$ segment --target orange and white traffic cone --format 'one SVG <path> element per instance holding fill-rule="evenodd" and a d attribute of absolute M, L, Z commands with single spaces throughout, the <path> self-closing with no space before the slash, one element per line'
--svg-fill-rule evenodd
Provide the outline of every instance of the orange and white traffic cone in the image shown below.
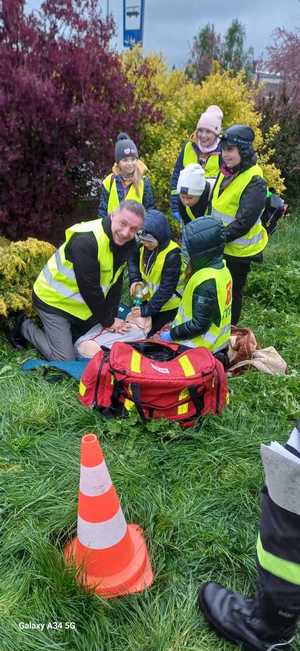
<path fill-rule="evenodd" d="M 127 525 L 117 494 L 114 488 L 107 468 L 102 450 L 95 434 L 87 434 L 82 437 L 80 454 L 81 461 L 77 531 L 77 537 L 67 544 L 64 551 L 65 558 L 68 563 L 75 561 L 76 566 L 79 570 L 78 580 L 85 585 L 96 591 L 96 593 L 106 598 L 142 591 L 153 583 L 153 574 L 142 530 L 138 525 L 133 524 Z"/>

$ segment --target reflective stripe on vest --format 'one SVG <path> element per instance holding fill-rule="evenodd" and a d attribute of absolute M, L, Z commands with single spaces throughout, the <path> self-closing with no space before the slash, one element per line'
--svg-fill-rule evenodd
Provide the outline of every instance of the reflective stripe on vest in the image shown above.
<path fill-rule="evenodd" d="M 169 243 L 163 250 L 159 251 L 149 272 L 146 272 L 144 262 L 143 263 L 144 257 L 145 247 L 141 246 L 139 253 L 139 268 L 141 276 L 148 288 L 148 292 L 147 299 L 150 300 L 159 288 L 161 282 L 163 270 L 166 258 L 169 252 L 176 249 L 180 249 L 179 245 L 171 239 Z M 185 265 L 183 260 L 181 257 L 181 269 L 179 279 L 175 290 L 172 296 L 164 303 L 160 309 L 160 312 L 178 308 L 184 290 L 185 282 Z"/>
<path fill-rule="evenodd" d="M 80 543 L 84 546 L 91 549 L 105 549 L 117 544 L 122 540 L 125 535 L 127 530 L 127 526 L 121 507 L 120 507 L 115 515 L 111 518 L 102 522 L 98 522 L 94 523 L 86 521 L 82 517 L 78 515 L 77 524 L 77 535 Z"/>
<path fill-rule="evenodd" d="M 249 184 L 254 176 L 263 176 L 262 171 L 259 165 L 255 165 L 240 174 L 229 183 L 219 195 L 221 184 L 224 178 L 223 174 L 220 174 L 213 191 L 211 216 L 221 220 L 225 228 L 234 221 L 239 208 L 240 200 L 243 192 Z M 262 225 L 260 216 L 255 223 L 245 235 L 230 242 L 226 243 L 224 252 L 229 255 L 241 257 L 246 257 L 255 255 L 261 252 L 266 246 L 268 239 L 267 233 L 265 229 Z"/>
<path fill-rule="evenodd" d="M 111 182 L 112 174 L 110 174 L 103 180 L 103 185 L 109 194 L 108 205 L 107 209 L 109 215 L 120 206 L 120 199 L 118 194 L 116 181 L 114 177 L 112 184 Z M 143 200 L 144 188 L 144 183 L 143 179 L 141 179 L 138 186 L 138 194 L 136 191 L 133 182 L 130 186 L 126 195 L 123 199 L 129 200 L 133 200 L 141 204 Z"/>
<path fill-rule="evenodd" d="M 43 274 L 49 286 L 51 286 L 58 293 L 69 299 L 72 299 L 82 304 L 85 302 L 80 293 L 75 293 L 65 285 L 61 282 L 55 280 L 47 265 L 45 266 L 41 273 Z"/>
<path fill-rule="evenodd" d="M 110 241 L 103 228 L 101 219 L 97 219 L 89 222 L 83 222 L 66 229 L 66 239 L 64 243 L 53 255 L 45 266 L 34 284 L 34 290 L 37 296 L 48 305 L 61 309 L 65 312 L 83 320 L 88 319 L 92 314 L 90 309 L 80 294 L 76 279 L 72 262 L 66 259 L 65 254 L 65 250 L 68 243 L 75 233 L 93 233 L 97 242 L 98 250 L 97 256 L 100 267 L 100 285 L 105 297 L 111 287 L 117 280 L 125 267 L 125 261 L 118 269 L 113 277 L 113 255 L 110 248 Z"/>
<path fill-rule="evenodd" d="M 245 246 L 249 246 L 255 244 L 259 242 L 263 239 L 263 230 L 259 228 L 259 232 L 251 237 L 247 237 L 245 236 L 238 238 L 234 240 L 233 244 L 240 244 Z M 230 223 L 234 222 L 235 218 L 228 215 L 225 215 L 215 210 L 212 211 L 212 216 L 222 221 L 225 227 L 229 225 Z M 259 217 L 249 233 L 256 227 L 261 225 L 261 221 Z"/>
<path fill-rule="evenodd" d="M 190 279 L 185 289 L 184 294 L 172 327 L 175 327 L 192 320 L 192 310 L 193 294 L 197 287 L 206 281 L 214 279 L 216 283 L 218 301 L 221 318 L 220 325 L 212 324 L 207 332 L 196 336 L 191 339 L 177 339 L 176 341 L 191 347 L 204 347 L 215 353 L 222 349 L 228 344 L 231 330 L 231 320 L 232 280 L 231 275 L 225 263 L 223 269 L 206 268 L 195 272 Z"/>
<path fill-rule="evenodd" d="M 265 550 L 264 550 L 260 536 L 258 534 L 257 545 L 257 555 L 260 566 L 271 574 L 292 584 L 300 586 L 300 565 L 294 562 L 288 561 L 277 556 Z"/>
<path fill-rule="evenodd" d="M 205 165 L 202 165 L 204 169 L 205 173 L 205 177 L 214 177 L 216 178 L 219 173 L 220 152 L 217 152 L 210 154 L 206 161 Z M 184 150 L 183 159 L 183 167 L 193 163 L 199 163 L 199 159 L 191 141 L 188 141 L 185 146 Z"/>
<path fill-rule="evenodd" d="M 76 279 L 75 274 L 73 270 L 64 265 L 61 259 L 60 251 L 61 250 L 57 249 L 54 254 L 56 262 L 57 269 L 60 274 L 67 276 L 70 280 L 75 281 Z"/>

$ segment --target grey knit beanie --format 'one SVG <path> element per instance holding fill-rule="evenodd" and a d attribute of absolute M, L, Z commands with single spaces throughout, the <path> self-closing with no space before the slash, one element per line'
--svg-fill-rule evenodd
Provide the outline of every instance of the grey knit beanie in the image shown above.
<path fill-rule="evenodd" d="M 134 156 L 138 159 L 138 151 L 136 146 L 134 142 L 129 137 L 127 133 L 122 132 L 118 135 L 115 147 L 115 160 L 117 163 L 122 159 L 127 157 L 125 156 Z"/>

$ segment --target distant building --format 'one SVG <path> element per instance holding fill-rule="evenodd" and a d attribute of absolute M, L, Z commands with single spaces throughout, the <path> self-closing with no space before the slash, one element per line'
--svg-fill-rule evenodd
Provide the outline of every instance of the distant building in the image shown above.
<path fill-rule="evenodd" d="M 257 85 L 262 86 L 262 92 L 263 96 L 267 97 L 271 95 L 275 95 L 279 90 L 280 85 L 284 80 L 283 76 L 279 73 L 272 72 L 263 67 L 258 63 L 254 61 L 253 64 L 253 79 Z"/>

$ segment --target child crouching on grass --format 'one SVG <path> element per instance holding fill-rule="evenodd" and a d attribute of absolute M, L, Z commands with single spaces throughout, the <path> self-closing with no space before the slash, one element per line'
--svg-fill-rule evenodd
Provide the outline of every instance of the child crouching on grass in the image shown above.
<path fill-rule="evenodd" d="M 190 277 L 186 286 L 176 315 L 169 330 L 160 334 L 161 339 L 180 343 L 189 347 L 203 347 L 209 350 L 223 361 L 222 357 L 228 346 L 231 332 L 231 307 L 232 279 L 223 257 L 225 241 L 224 227 L 220 221 L 210 217 L 204 217 L 191 222 L 184 227 L 182 241 L 182 254 L 189 265 Z"/>

